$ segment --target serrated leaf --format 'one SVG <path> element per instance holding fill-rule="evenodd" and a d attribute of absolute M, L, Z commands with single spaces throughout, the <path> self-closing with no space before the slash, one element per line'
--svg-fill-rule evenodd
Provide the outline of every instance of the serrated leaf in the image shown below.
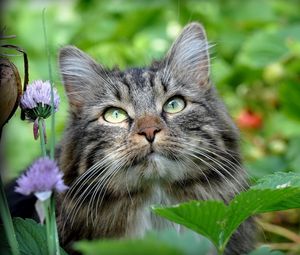
<path fill-rule="evenodd" d="M 157 214 L 175 222 L 183 225 L 193 230 L 202 235 L 207 237 L 214 243 L 217 248 L 219 244 L 220 234 L 225 224 L 224 220 L 226 216 L 227 209 L 223 202 L 217 201 L 189 201 L 191 202 L 184 203 L 177 205 L 165 208 L 158 206 L 154 206 L 153 209 Z M 195 220 L 196 219 L 205 219 L 203 220 Z"/>
<path fill-rule="evenodd" d="M 287 173 L 283 172 L 276 172 L 276 173 L 262 178 L 258 181 L 256 185 L 250 188 L 253 189 L 276 189 L 284 187 L 293 187 L 300 188 L 300 175 L 296 173 L 290 172 Z"/>
<path fill-rule="evenodd" d="M 252 187 L 247 191 L 239 194 L 226 206 L 223 202 L 217 201 L 193 201 L 168 207 L 163 207 L 157 206 L 152 208 L 156 213 L 170 220 L 183 225 L 207 237 L 212 241 L 219 251 L 223 251 L 231 236 L 237 229 L 241 223 L 251 216 L 256 214 L 280 210 L 295 208 L 300 208 L 300 176 L 294 173 L 277 173 L 261 180 L 258 184 Z"/>
<path fill-rule="evenodd" d="M 228 207 L 228 211 L 226 217 L 228 218 L 227 223 L 223 231 L 224 239 L 220 241 L 223 242 L 223 245 L 227 243 L 230 237 L 235 231 L 241 223 L 251 216 L 254 215 L 267 212 L 296 208 L 300 207 L 300 188 L 282 188 L 278 189 L 251 189 L 236 196 L 230 203 Z"/>

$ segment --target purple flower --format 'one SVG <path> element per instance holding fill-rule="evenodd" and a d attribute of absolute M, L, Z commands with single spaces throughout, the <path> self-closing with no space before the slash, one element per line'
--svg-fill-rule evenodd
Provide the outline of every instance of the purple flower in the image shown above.
<path fill-rule="evenodd" d="M 45 119 L 51 115 L 51 85 L 49 81 L 45 81 L 37 80 L 27 86 L 27 88 L 21 98 L 20 103 L 21 108 L 25 111 L 25 115 L 29 120 L 34 121 L 39 117 L 41 117 Z M 54 109 L 55 113 L 58 109 L 58 107 L 60 100 L 57 91 L 54 87 L 53 89 Z"/>
<path fill-rule="evenodd" d="M 20 177 L 17 181 L 17 185 L 15 191 L 24 195 L 35 194 L 41 201 L 40 196 L 42 194 L 48 194 L 47 198 L 51 196 L 52 191 L 63 192 L 68 188 L 63 182 L 63 173 L 59 169 L 55 161 L 52 160 L 47 157 L 43 157 L 35 161 L 29 168 L 27 172 Z"/>

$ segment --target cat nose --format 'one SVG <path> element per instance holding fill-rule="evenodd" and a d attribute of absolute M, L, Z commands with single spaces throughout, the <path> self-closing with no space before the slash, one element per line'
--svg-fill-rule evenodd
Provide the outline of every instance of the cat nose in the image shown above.
<path fill-rule="evenodd" d="M 153 143 L 153 142 L 155 138 L 156 133 L 158 133 L 161 129 L 157 127 L 153 126 L 151 127 L 147 127 L 143 128 L 140 130 L 139 130 L 138 134 L 141 135 L 145 136 L 145 138 L 146 138 L 148 142 Z"/>

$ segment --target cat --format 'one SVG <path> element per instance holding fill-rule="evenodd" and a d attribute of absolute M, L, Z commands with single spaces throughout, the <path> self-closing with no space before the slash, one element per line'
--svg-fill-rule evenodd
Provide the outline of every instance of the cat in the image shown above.
<path fill-rule="evenodd" d="M 175 227 L 180 231 L 184 228 L 153 214 L 150 208 L 152 204 L 169 205 L 194 200 L 218 199 L 228 203 L 234 196 L 248 187 L 246 173 L 243 169 L 239 149 L 239 132 L 218 95 L 210 77 L 210 69 L 209 46 L 204 28 L 197 22 L 189 24 L 184 28 L 162 60 L 153 62 L 149 67 L 131 68 L 122 71 L 117 68 L 111 69 L 104 68 L 84 52 L 74 46 L 63 47 L 59 53 L 59 64 L 62 80 L 69 103 L 69 120 L 56 154 L 60 168 L 64 173 L 64 181 L 71 188 L 63 194 L 56 194 L 58 228 L 62 246 L 72 253 L 71 245 L 74 241 L 82 239 L 113 238 L 139 238 L 144 236 L 147 231 Z M 255 223 L 252 218 L 241 225 L 231 239 L 224 253 L 228 255 L 238 255 L 249 252 L 254 246 Z"/>
<path fill-rule="evenodd" d="M 191 23 L 185 27 L 161 61 L 154 61 L 150 67 L 132 68 L 122 71 L 117 68 L 110 70 L 98 64 L 90 57 L 74 46 L 66 46 L 60 50 L 59 61 L 62 79 L 67 95 L 70 108 L 70 117 L 58 155 L 58 162 L 64 174 L 65 182 L 71 187 L 66 194 L 58 195 L 58 223 L 60 235 L 63 245 L 68 247 L 73 241 L 85 238 L 131 238 L 142 237 L 148 230 L 155 229 L 159 230 L 175 225 L 151 213 L 150 206 L 154 204 L 169 205 L 191 200 L 219 199 L 227 202 L 241 191 L 247 188 L 246 174 L 241 165 L 238 130 L 229 116 L 210 79 L 210 69 L 209 46 L 204 28 L 198 23 Z M 241 254 L 253 249 L 254 222 L 249 220 L 242 225 L 229 243 L 226 254 Z"/>

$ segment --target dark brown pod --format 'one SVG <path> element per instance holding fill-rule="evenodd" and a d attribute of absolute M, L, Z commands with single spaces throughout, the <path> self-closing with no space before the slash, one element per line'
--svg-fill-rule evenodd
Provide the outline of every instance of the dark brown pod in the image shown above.
<path fill-rule="evenodd" d="M 2 128 L 9 120 L 13 115 L 17 109 L 22 92 L 22 88 L 20 76 L 18 70 L 14 64 L 7 58 L 1 57 L 0 60 L 0 71 L 1 75 L 0 84 L 0 131 Z"/>

